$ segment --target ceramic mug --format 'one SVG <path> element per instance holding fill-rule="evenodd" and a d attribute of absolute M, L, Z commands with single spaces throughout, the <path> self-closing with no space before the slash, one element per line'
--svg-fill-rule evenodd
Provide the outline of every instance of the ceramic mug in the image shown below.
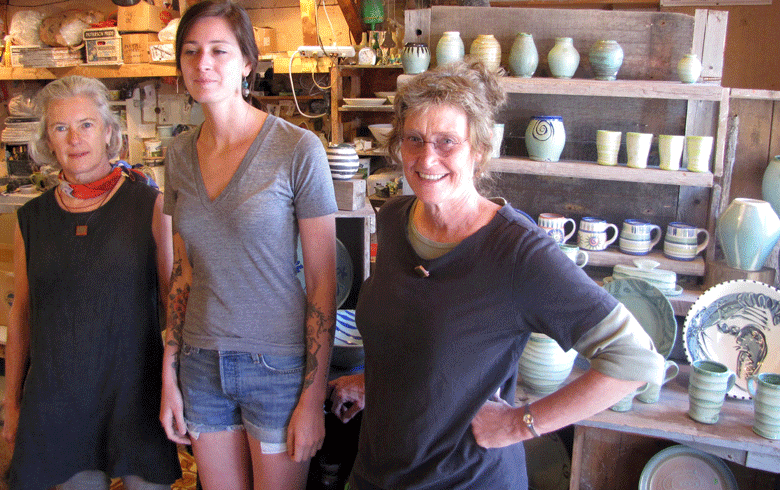
<path fill-rule="evenodd" d="M 780 439 L 780 374 L 774 373 L 762 373 L 748 378 L 747 383 L 748 390 L 753 397 L 754 409 L 754 420 L 753 431 L 760 436 L 769 439 Z"/>
<path fill-rule="evenodd" d="M 559 244 L 565 243 L 574 235 L 576 228 L 576 223 L 573 219 L 565 217 L 559 214 L 551 213 L 543 213 L 539 215 L 538 223 L 541 228 Z M 570 224 L 571 226 L 571 231 L 566 234 L 566 226 Z"/>
<path fill-rule="evenodd" d="M 634 168 L 646 168 L 650 149 L 653 137 L 653 134 L 647 133 L 627 132 L 626 135 L 627 157 L 627 166 Z"/>
<path fill-rule="evenodd" d="M 681 135 L 658 135 L 659 165 L 661 169 L 675 171 L 679 170 L 685 141 L 685 136 Z"/>
<path fill-rule="evenodd" d="M 623 222 L 623 227 L 620 234 L 619 243 L 620 250 L 626 254 L 637 255 L 645 255 L 660 241 L 662 234 L 661 228 L 657 225 L 634 219 L 628 219 Z"/>
<path fill-rule="evenodd" d="M 584 267 L 588 263 L 589 257 L 586 251 L 580 249 L 577 245 L 559 244 L 559 247 L 562 252 L 580 268 Z"/>
<path fill-rule="evenodd" d="M 664 242 L 664 255 L 671 259 L 688 261 L 692 260 L 707 247 L 709 240 L 709 234 L 707 230 L 689 224 L 678 222 L 672 222 L 667 226 L 667 230 Z M 703 235 L 703 241 L 699 240 Z"/>
<path fill-rule="evenodd" d="M 581 249 L 592 251 L 598 251 L 606 249 L 607 246 L 617 240 L 619 233 L 618 229 L 615 224 L 608 223 L 602 219 L 591 217 L 584 217 L 580 222 L 580 227 L 578 235 L 578 244 Z M 613 233 L 610 239 L 608 230 L 612 230 Z"/>
<path fill-rule="evenodd" d="M 660 391 L 663 385 L 675 378 L 679 372 L 679 367 L 673 360 L 667 360 L 665 363 L 665 376 L 663 381 L 660 385 L 655 383 L 648 383 L 647 390 L 637 396 L 637 399 L 641 402 L 649 404 L 658 402 L 660 395 Z"/>
<path fill-rule="evenodd" d="M 689 406 L 688 415 L 695 421 L 706 424 L 714 424 L 718 421 L 720 412 L 726 395 L 734 386 L 736 379 L 736 374 L 727 368 L 724 364 L 709 360 L 696 360 L 691 365 L 691 372 L 689 382 Z"/>
<path fill-rule="evenodd" d="M 610 166 L 615 166 L 618 162 L 618 154 L 620 147 L 622 135 L 622 132 L 618 131 L 598 130 L 597 133 L 597 163 L 601 165 Z"/>
<path fill-rule="evenodd" d="M 633 405 L 633 399 L 637 396 L 643 394 L 648 388 L 648 384 L 646 384 L 629 394 L 624 397 L 617 403 L 610 407 L 611 410 L 618 412 L 625 412 L 631 410 Z"/>
<path fill-rule="evenodd" d="M 714 138 L 711 136 L 686 136 L 686 148 L 688 161 L 687 166 L 687 170 L 693 172 L 710 172 L 710 159 Z"/>

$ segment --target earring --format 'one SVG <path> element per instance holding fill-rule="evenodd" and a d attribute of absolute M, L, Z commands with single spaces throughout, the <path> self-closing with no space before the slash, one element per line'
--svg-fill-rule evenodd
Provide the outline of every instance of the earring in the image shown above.
<path fill-rule="evenodd" d="M 242 82 L 241 87 L 242 85 L 242 94 L 244 98 L 248 97 L 250 93 L 249 87 L 249 83 L 244 75 Z"/>

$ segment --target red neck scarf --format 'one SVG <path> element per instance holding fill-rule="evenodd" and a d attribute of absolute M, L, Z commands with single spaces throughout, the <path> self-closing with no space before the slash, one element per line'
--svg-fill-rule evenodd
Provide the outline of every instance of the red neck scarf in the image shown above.
<path fill-rule="evenodd" d="M 112 190 L 120 178 L 122 174 L 121 168 L 115 167 L 108 175 L 94 182 L 86 184 L 76 184 L 68 182 L 65 177 L 64 172 L 60 170 L 59 177 L 61 191 L 67 195 L 79 199 L 89 199 L 101 196 L 106 193 Z"/>

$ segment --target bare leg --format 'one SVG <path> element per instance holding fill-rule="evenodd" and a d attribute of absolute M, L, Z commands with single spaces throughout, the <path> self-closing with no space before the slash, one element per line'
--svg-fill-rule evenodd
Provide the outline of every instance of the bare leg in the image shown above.
<path fill-rule="evenodd" d="M 286 452 L 275 454 L 262 454 L 259 441 L 248 435 L 252 464 L 254 472 L 254 490 L 305 490 L 307 482 L 310 461 L 299 463 L 294 462 Z"/>
<path fill-rule="evenodd" d="M 252 474 L 251 462 L 246 432 L 241 430 L 206 433 L 200 433 L 198 438 L 192 440 L 193 452 L 198 470 L 198 475 L 204 490 L 222 490 L 226 489 L 245 490 L 251 490 Z"/>

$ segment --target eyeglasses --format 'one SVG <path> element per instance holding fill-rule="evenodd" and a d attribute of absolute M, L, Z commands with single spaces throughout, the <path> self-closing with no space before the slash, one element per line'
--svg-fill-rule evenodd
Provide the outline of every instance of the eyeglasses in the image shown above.
<path fill-rule="evenodd" d="M 432 144 L 435 151 L 441 156 L 447 156 L 464 142 L 450 136 L 437 136 L 434 140 L 430 141 L 425 140 L 419 136 L 415 135 L 401 137 L 402 147 L 407 151 L 416 153 L 422 151 L 422 150 L 426 144 Z"/>

